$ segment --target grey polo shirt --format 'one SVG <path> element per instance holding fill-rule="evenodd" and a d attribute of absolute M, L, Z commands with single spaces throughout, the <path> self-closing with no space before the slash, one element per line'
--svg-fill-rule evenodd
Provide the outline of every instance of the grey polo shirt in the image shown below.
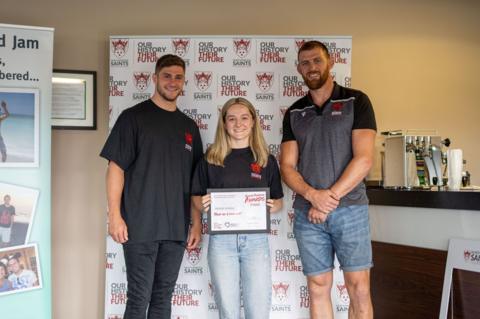
<path fill-rule="evenodd" d="M 297 101 L 289 108 L 285 114 L 283 122 L 283 134 L 282 143 L 294 140 L 298 143 L 299 155 L 297 169 L 307 184 L 317 189 L 328 189 L 338 180 L 353 157 L 352 146 L 352 131 L 356 129 L 371 129 L 376 130 L 376 123 L 373 108 L 367 95 L 360 91 L 343 87 L 335 83 L 331 97 L 322 105 L 318 106 L 313 103 L 310 93 Z M 368 204 L 364 183 L 360 182 L 357 186 L 340 200 L 339 207 Z M 297 193 L 293 207 L 297 209 L 307 209 L 312 205 L 304 198 Z"/>

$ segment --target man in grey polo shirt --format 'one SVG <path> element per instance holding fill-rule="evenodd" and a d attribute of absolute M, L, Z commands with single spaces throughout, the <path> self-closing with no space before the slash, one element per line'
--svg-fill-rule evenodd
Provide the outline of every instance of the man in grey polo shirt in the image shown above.
<path fill-rule="evenodd" d="M 309 94 L 294 103 L 287 111 L 284 118 L 281 154 L 281 170 L 284 181 L 297 195 L 294 203 L 295 215 L 295 223 L 294 230 L 308 284 L 311 301 L 310 308 L 311 318 L 333 318 L 333 310 L 330 296 L 333 282 L 333 262 L 335 253 L 344 272 L 345 282 L 350 298 L 349 318 L 373 318 L 373 310 L 370 295 L 370 285 L 369 270 L 372 266 L 372 259 L 368 212 L 368 201 L 363 180 L 372 166 L 376 128 L 374 112 L 368 97 L 363 92 L 343 87 L 334 82 L 330 74 L 333 64 L 326 47 L 318 41 L 308 41 L 298 51 L 298 70 L 309 89 Z"/>

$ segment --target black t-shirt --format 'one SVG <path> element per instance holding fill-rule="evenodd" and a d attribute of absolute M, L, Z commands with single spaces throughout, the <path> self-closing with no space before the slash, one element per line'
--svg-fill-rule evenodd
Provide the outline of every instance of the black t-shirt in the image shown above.
<path fill-rule="evenodd" d="M 0 227 L 9 228 L 11 227 L 12 223 L 12 218 L 15 214 L 15 210 L 14 206 L 11 206 L 11 205 L 7 207 L 7 206 L 3 204 L 1 205 L 0 206 Z"/>
<path fill-rule="evenodd" d="M 224 167 L 211 164 L 208 163 L 205 158 L 201 159 L 196 168 L 192 183 L 192 195 L 197 195 L 204 196 L 207 192 L 207 188 L 241 188 L 264 187 L 270 188 L 270 198 L 275 199 L 283 198 L 283 193 L 278 165 L 274 157 L 269 154 L 267 167 L 261 167 L 254 162 L 253 155 L 249 147 L 240 149 L 232 149 L 231 153 L 227 155 L 224 161 Z"/>
<path fill-rule="evenodd" d="M 160 240 L 175 240 L 182 241 L 186 239 L 190 220 L 190 195 L 191 179 L 194 167 L 203 154 L 202 144 L 199 131 L 194 121 L 178 110 L 171 112 L 164 110 L 156 105 L 150 99 L 123 111 L 116 122 L 100 155 L 108 160 L 113 161 L 124 170 L 125 182 L 122 196 L 121 209 L 122 216 L 127 224 L 130 243 Z"/>

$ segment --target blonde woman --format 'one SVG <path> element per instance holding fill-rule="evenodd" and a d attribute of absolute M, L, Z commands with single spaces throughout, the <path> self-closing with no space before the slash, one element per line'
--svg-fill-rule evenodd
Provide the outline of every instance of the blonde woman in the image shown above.
<path fill-rule="evenodd" d="M 283 193 L 278 165 L 274 157 L 269 155 L 255 108 L 249 101 L 243 98 L 232 98 L 225 103 L 219 117 L 214 143 L 208 149 L 203 160 L 198 163 L 193 179 L 192 190 L 194 204 L 199 210 L 202 206 L 207 212 L 210 205 L 210 195 L 206 195 L 207 188 L 238 188 L 269 187 L 271 198 L 267 201 L 271 214 L 281 210 Z M 240 285 L 243 295 L 245 319 L 269 319 L 271 300 L 271 259 L 267 232 L 253 234 L 221 234 L 209 235 L 208 261 L 220 319 L 240 319 Z"/>

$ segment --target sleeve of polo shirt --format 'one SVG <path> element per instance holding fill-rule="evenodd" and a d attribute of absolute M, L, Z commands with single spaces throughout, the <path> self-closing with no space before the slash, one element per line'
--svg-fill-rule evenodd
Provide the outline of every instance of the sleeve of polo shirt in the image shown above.
<path fill-rule="evenodd" d="M 354 113 L 354 120 L 352 130 L 359 129 L 371 129 L 376 131 L 377 129 L 374 111 L 371 103 L 367 95 L 363 94 L 356 98 L 355 102 Z"/>
<path fill-rule="evenodd" d="M 283 119 L 283 126 L 282 130 L 283 134 L 282 139 L 282 143 L 285 142 L 289 141 L 296 140 L 291 126 L 290 115 L 290 107 L 286 112 Z"/>
<path fill-rule="evenodd" d="M 125 109 L 118 118 L 99 156 L 116 163 L 121 168 L 125 170 L 135 161 L 136 155 L 136 130 L 133 115 Z"/>
<path fill-rule="evenodd" d="M 195 170 L 192 181 L 191 191 L 191 195 L 196 196 L 201 196 L 206 195 L 207 191 L 208 186 L 209 188 L 208 175 L 208 163 L 205 158 L 201 158 L 198 163 Z"/>
<path fill-rule="evenodd" d="M 279 169 L 278 164 L 274 156 L 270 155 L 268 159 L 268 163 L 267 166 L 270 172 L 269 177 L 270 198 L 275 199 L 279 199 L 284 197 L 282 185 L 281 181 L 281 177 Z"/>

